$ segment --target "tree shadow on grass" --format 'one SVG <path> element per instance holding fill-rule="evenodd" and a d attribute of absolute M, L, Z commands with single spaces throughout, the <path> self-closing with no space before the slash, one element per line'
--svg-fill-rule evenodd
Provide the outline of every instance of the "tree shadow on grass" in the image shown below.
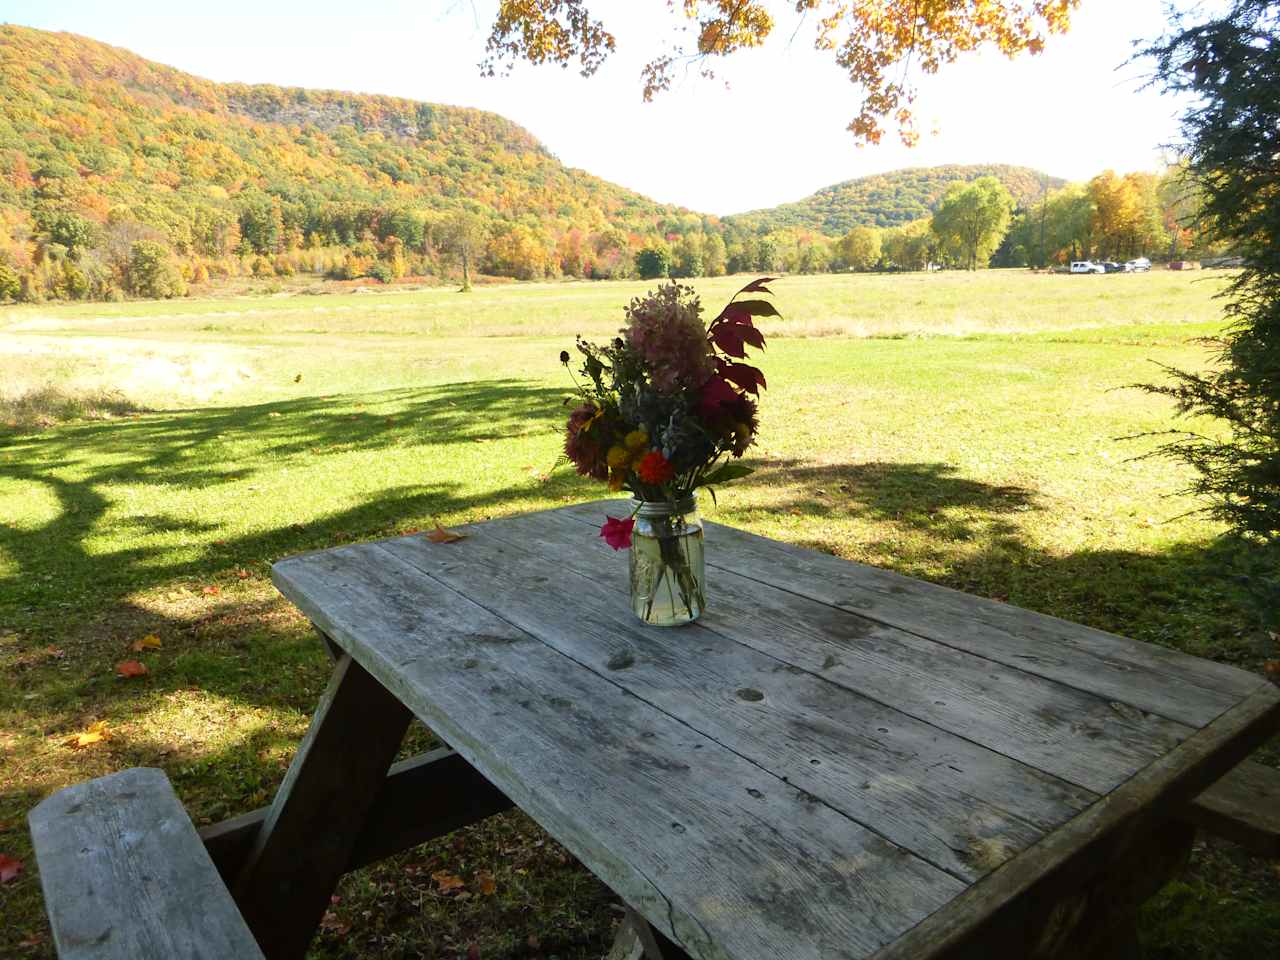
<path fill-rule="evenodd" d="M 828 521 L 810 526 L 795 544 L 858 560 L 1101 629 L 1255 670 L 1260 669 L 1264 650 L 1243 596 L 1227 574 L 1239 559 L 1239 546 L 1217 539 L 1184 542 L 1156 551 L 1121 550 L 1102 542 L 1069 552 L 1048 551 L 1034 536 L 1039 519 L 1056 508 L 1035 491 L 1017 486 L 993 485 L 959 475 L 954 467 L 941 463 L 870 463 L 813 465 L 798 461 L 772 461 L 761 465 L 759 479 L 784 491 L 769 508 Z M 877 537 L 869 542 L 851 538 L 852 521 L 875 522 Z"/>
<path fill-rule="evenodd" d="M 388 485 L 367 501 L 298 525 L 288 524 L 216 539 L 216 523 L 150 510 L 120 517 L 106 516 L 123 489 L 131 500 L 145 501 L 148 491 L 199 491 L 276 474 L 298 461 L 311 466 L 326 455 L 429 446 L 434 462 L 447 464 L 451 447 L 555 431 L 563 392 L 508 378 L 337 398 L 312 398 L 231 408 L 198 409 L 147 415 L 130 420 L 78 425 L 40 436 L 11 440 L 0 463 L 0 477 L 53 499 L 56 514 L 38 525 L 0 524 L 0 559 L 7 560 L 11 572 L 0 578 L 0 616 L 8 605 L 36 610 L 57 603 L 106 605 L 134 591 L 182 577 L 204 574 L 228 564 L 273 560 L 284 554 L 383 531 L 406 518 L 502 506 L 514 494 L 537 495 L 534 482 L 513 469 L 510 483 L 465 484 L 435 470 L 435 478 L 418 485 Z M 87 550 L 85 539 L 120 530 L 124 544 L 104 552 Z M 147 534 L 189 533 L 182 550 L 144 542 Z M 558 477 L 543 489 L 561 492 L 573 483 Z M 340 482 L 315 492 L 318 499 L 341 492 Z M 79 584 L 87 591 L 80 597 L 64 595 Z"/>

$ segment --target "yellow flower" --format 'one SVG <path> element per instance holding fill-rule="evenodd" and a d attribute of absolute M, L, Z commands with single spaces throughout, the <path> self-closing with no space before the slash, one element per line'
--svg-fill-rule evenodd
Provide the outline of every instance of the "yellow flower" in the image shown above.
<path fill-rule="evenodd" d="M 627 469 L 610 469 L 609 476 L 608 487 L 610 491 L 617 492 L 621 490 L 627 474 Z"/>
<path fill-rule="evenodd" d="M 643 451 L 647 446 L 649 439 L 647 432 L 639 429 L 630 432 L 625 436 L 624 443 L 626 448 L 634 453 Z"/>
<path fill-rule="evenodd" d="M 607 462 L 609 467 L 615 469 L 627 467 L 630 463 L 632 455 L 624 446 L 616 445 L 609 449 L 607 456 Z"/>

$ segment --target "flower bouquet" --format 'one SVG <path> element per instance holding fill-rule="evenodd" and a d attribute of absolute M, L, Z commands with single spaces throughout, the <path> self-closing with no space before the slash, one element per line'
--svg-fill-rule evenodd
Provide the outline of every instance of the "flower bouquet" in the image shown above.
<path fill-rule="evenodd" d="M 691 287 L 671 283 L 630 302 L 621 334 L 604 346 L 577 338 L 576 347 L 583 359 L 566 428 L 565 453 L 579 473 L 632 493 L 634 508 L 627 518 L 608 517 L 599 532 L 614 549 L 630 548 L 632 607 L 644 622 L 673 626 L 696 619 L 705 607 L 701 521 L 697 514 L 696 491 L 705 487 L 714 499 L 716 487 L 751 474 L 751 468 L 731 461 L 741 457 L 755 440 L 759 391 L 766 386 L 762 371 L 744 362 L 747 346 L 764 349 L 764 337 L 754 324 L 754 317 L 779 315 L 769 301 L 742 295 L 766 293 L 773 278 L 760 278 L 742 288 L 709 324 L 703 324 L 701 303 Z M 568 367 L 571 354 L 563 350 L 559 359 Z"/>

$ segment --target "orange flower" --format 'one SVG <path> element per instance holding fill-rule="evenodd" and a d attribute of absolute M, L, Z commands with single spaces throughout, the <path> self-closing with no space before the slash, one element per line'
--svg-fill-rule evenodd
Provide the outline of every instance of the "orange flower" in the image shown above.
<path fill-rule="evenodd" d="M 643 457 L 635 468 L 637 474 L 642 482 L 652 485 L 661 485 L 671 480 L 674 475 L 674 469 L 670 462 L 657 450 L 650 452 Z"/>

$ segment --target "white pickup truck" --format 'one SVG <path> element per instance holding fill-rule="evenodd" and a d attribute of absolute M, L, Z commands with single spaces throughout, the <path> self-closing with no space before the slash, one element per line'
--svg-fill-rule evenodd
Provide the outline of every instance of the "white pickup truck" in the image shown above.
<path fill-rule="evenodd" d="M 1070 273 L 1075 274 L 1104 274 L 1106 271 L 1104 266 L 1100 263 L 1086 260 L 1087 261 L 1075 261 L 1070 263 Z"/>

